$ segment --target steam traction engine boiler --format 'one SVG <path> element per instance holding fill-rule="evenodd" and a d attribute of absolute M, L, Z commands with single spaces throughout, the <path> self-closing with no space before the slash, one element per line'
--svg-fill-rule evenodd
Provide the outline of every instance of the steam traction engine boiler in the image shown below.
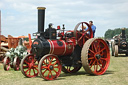
<path fill-rule="evenodd" d="M 25 75 L 27 77 L 36 77 L 39 73 L 40 75 L 40 76 L 46 80 L 53 80 L 57 78 L 60 75 L 61 71 L 61 70 L 66 73 L 74 73 L 80 70 L 81 67 L 83 66 L 87 73 L 96 75 L 100 75 L 104 73 L 107 69 L 109 65 L 110 58 L 110 54 L 108 46 L 104 40 L 100 39 L 93 38 L 93 35 L 92 30 L 88 23 L 84 22 L 81 22 L 77 24 L 74 30 L 66 31 L 64 25 L 63 26 L 61 30 L 59 25 L 58 28 L 58 34 L 56 29 L 52 27 L 52 24 L 49 24 L 49 27 L 44 31 L 44 26 L 45 12 L 45 8 L 43 7 L 38 7 L 38 32 L 33 34 L 34 35 L 38 37 L 33 41 L 31 48 L 31 54 L 28 55 L 22 59 L 21 64 L 21 70 L 24 76 Z M 85 25 L 89 28 L 85 31 L 84 28 L 84 24 Z M 58 36 L 61 39 L 57 39 Z"/>

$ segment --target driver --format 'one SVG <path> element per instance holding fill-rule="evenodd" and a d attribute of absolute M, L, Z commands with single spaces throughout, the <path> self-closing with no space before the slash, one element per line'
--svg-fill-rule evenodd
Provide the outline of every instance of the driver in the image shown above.
<path fill-rule="evenodd" d="M 96 26 L 93 25 L 93 21 L 89 21 L 89 25 L 91 26 L 93 33 L 93 38 L 95 36 Z M 86 30 L 89 28 L 85 29 Z"/>

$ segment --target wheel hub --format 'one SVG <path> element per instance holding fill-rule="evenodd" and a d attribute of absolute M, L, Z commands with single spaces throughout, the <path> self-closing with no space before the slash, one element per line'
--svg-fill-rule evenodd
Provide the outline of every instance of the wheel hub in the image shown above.
<path fill-rule="evenodd" d="M 54 68 L 51 64 L 49 67 L 50 70 L 53 70 Z"/>
<path fill-rule="evenodd" d="M 95 58 L 96 57 L 98 59 L 102 58 L 101 57 L 101 55 L 100 54 L 96 54 Z"/>

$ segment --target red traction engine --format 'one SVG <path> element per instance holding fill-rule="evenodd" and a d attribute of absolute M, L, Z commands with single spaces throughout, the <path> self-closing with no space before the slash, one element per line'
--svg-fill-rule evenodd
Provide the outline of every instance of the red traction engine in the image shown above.
<path fill-rule="evenodd" d="M 60 75 L 61 71 L 61 70 L 65 73 L 75 73 L 79 71 L 82 66 L 84 66 L 83 67 L 87 73 L 95 75 L 102 75 L 107 69 L 109 65 L 110 58 L 110 54 L 108 46 L 104 40 L 97 38 L 93 38 L 93 35 L 92 30 L 88 23 L 84 22 L 81 22 L 77 24 L 74 30 L 66 31 L 64 25 L 63 26 L 61 30 L 59 25 L 57 28 L 59 29 L 52 28 L 52 24 L 49 24 L 49 27 L 44 31 L 45 10 L 45 8 L 43 7 L 38 7 L 38 32 L 33 34 L 34 36 L 38 36 L 37 37 L 33 42 L 31 48 L 31 54 L 28 55 L 22 59 L 21 64 L 21 70 L 24 76 L 25 75 L 27 77 L 34 77 L 38 76 L 39 73 L 40 75 L 40 76 L 46 80 L 53 80 L 57 78 Z M 89 28 L 86 30 L 84 29 L 86 24 L 87 27 Z"/>

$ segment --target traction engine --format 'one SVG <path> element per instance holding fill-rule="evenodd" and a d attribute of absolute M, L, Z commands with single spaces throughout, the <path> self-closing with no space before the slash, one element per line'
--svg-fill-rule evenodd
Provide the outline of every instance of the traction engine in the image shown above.
<path fill-rule="evenodd" d="M 125 32 L 125 28 L 122 28 L 122 31 L 120 35 L 114 37 L 114 41 L 110 44 L 113 44 L 111 45 L 112 51 L 112 56 L 118 57 L 118 54 L 126 54 L 127 57 L 128 55 L 128 43 L 127 38 Z"/>
<path fill-rule="evenodd" d="M 39 73 L 40 75 L 40 76 L 46 80 L 53 80 L 57 78 L 60 75 L 61 71 L 61 70 L 65 73 L 75 73 L 79 71 L 82 66 L 83 66 L 86 72 L 90 74 L 97 75 L 102 75 L 107 69 L 109 65 L 110 58 L 110 54 L 108 46 L 104 40 L 97 38 L 93 38 L 93 35 L 92 30 L 88 23 L 86 22 L 81 22 L 76 25 L 74 30 L 71 30 L 67 31 L 66 32 L 64 24 L 62 28 L 59 27 L 61 26 L 57 26 L 57 29 L 53 28 L 52 24 L 49 24 L 48 28 L 44 31 L 45 11 L 45 7 L 38 7 L 38 32 L 32 34 L 35 36 L 37 36 L 37 37 L 33 42 L 31 46 L 31 53 L 22 59 L 21 64 L 21 72 L 27 77 L 34 77 L 38 76 Z M 84 29 L 85 25 L 89 28 L 86 30 Z"/>
<path fill-rule="evenodd" d="M 27 49 L 24 45 L 23 47 L 22 40 L 23 39 L 20 39 L 17 47 L 16 48 L 12 48 L 8 51 L 5 53 L 5 56 L 3 64 L 4 70 L 7 71 L 11 68 L 9 67 L 14 68 L 15 71 L 19 70 L 20 66 L 20 62 L 22 58 L 28 54 Z"/>

